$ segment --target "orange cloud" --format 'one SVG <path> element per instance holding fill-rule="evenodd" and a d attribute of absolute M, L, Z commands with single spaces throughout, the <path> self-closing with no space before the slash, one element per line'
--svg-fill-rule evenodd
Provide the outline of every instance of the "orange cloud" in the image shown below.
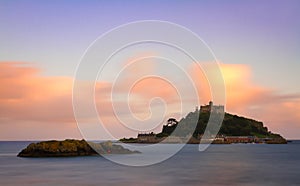
<path fill-rule="evenodd" d="M 72 118 L 72 106 L 71 101 L 72 79 L 65 77 L 43 77 L 38 75 L 39 71 L 36 69 L 21 63 L 0 63 L 0 82 L 3 87 L 0 92 L 0 117 L 7 117 L 19 120 L 47 121 L 60 122 L 70 122 L 74 121 Z"/>
<path fill-rule="evenodd" d="M 72 78 L 64 77 L 44 77 L 39 75 L 39 70 L 35 68 L 31 67 L 27 64 L 23 63 L 2 62 L 0 65 L 0 83 L 2 87 L 0 90 L 0 118 L 1 124 L 0 137 L 8 139 L 12 134 L 12 138 L 31 139 L 31 136 L 36 136 L 40 133 L 51 133 L 56 134 L 61 133 L 61 128 L 66 128 L 65 133 L 66 137 L 70 133 L 76 136 L 79 136 L 74 120 L 72 108 L 72 102 L 71 98 L 72 88 Z M 12 128 L 16 133 L 7 134 L 7 128 Z M 34 131 L 41 126 L 45 128 L 44 132 L 40 130 Z M 21 130 L 26 131 L 22 134 Z M 27 134 L 30 128 L 31 132 Z M 36 127 L 32 127 L 33 123 Z M 47 138 L 48 134 L 44 136 Z"/>
<path fill-rule="evenodd" d="M 0 65 L 0 82 L 2 86 L 0 90 L 0 133 L 1 139 L 44 139 L 74 137 L 80 137 L 74 118 L 72 107 L 72 87 L 73 79 L 69 77 L 47 77 L 40 75 L 40 70 L 24 63 L 1 62 Z M 226 108 L 228 112 L 234 113 L 251 117 L 263 121 L 268 126 L 270 130 L 281 133 L 287 137 L 292 138 L 299 138 L 300 134 L 300 94 L 288 95 L 283 95 L 272 89 L 267 87 L 263 87 L 253 82 L 251 78 L 251 69 L 249 66 L 240 64 L 226 64 L 220 63 L 220 67 L 223 74 L 226 87 Z M 120 77 L 119 82 L 114 89 L 114 93 L 121 99 L 113 101 L 118 110 L 126 118 L 128 114 L 128 104 L 124 96 L 130 93 L 129 98 L 129 105 L 136 116 L 141 119 L 146 119 L 149 115 L 149 110 L 162 112 L 164 108 L 160 110 L 161 104 L 149 107 L 149 101 L 155 97 L 159 97 L 166 102 L 168 114 L 178 114 L 180 100 L 175 88 L 170 84 L 162 79 L 153 77 L 147 77 L 133 84 L 138 78 L 148 73 L 152 73 L 157 67 L 148 62 L 149 66 L 141 65 L 133 66 L 128 69 L 124 75 Z M 97 109 L 105 127 L 117 138 L 125 136 L 134 136 L 138 132 L 128 130 L 128 126 L 124 126 L 114 115 L 114 111 L 112 106 L 111 93 L 114 85 L 110 82 L 97 82 L 95 96 Z M 191 67 L 190 73 L 200 94 L 199 98 L 201 103 L 206 103 L 212 99 L 209 84 L 203 72 L 199 68 Z M 185 97 L 183 101 L 190 102 L 191 110 L 195 104 L 196 98 L 192 97 Z M 160 131 L 162 122 L 155 130 Z M 207 66 L 205 66 L 206 70 L 214 71 Z M 179 114 L 177 118 L 182 117 Z"/>
<path fill-rule="evenodd" d="M 292 138 L 299 138 L 300 134 L 300 94 L 290 95 L 283 95 L 269 87 L 263 87 L 253 82 L 251 78 L 252 74 L 250 66 L 243 64 L 229 64 L 219 63 L 219 66 L 223 75 L 224 81 L 226 88 L 226 110 L 229 112 L 254 118 L 263 121 L 270 130 L 283 134 L 285 136 Z M 191 68 L 191 73 L 197 84 L 200 92 L 205 90 L 209 90 L 209 84 L 205 78 L 203 72 L 196 67 Z M 211 97 L 209 91 L 205 92 L 200 99 L 208 101 Z M 206 70 L 212 70 L 208 64 L 204 64 Z"/>
<path fill-rule="evenodd" d="M 142 123 L 142 120 L 146 120 L 150 117 L 157 117 L 165 112 L 169 114 L 164 117 L 169 117 L 180 112 L 180 99 L 175 88 L 170 83 L 163 79 L 150 75 L 155 73 L 156 66 L 154 63 L 150 63 L 148 59 L 147 61 L 125 63 L 126 67 L 116 80 L 114 84 L 108 84 L 104 90 L 103 82 L 97 82 L 96 89 L 96 104 L 99 115 L 107 129 L 115 136 L 119 137 L 136 135 L 136 133 L 140 131 L 129 130 L 130 126 L 136 123 Z M 156 126 L 157 131 L 160 131 L 163 123 L 159 122 Z M 159 98 L 165 102 L 151 102 L 153 98 Z M 126 121 L 127 127 L 123 123 L 118 120 L 123 118 Z M 147 131 L 147 126 L 143 128 Z M 151 112 L 159 112 L 159 114 Z M 154 128 L 149 127 L 149 130 Z M 150 123 L 153 120 L 149 120 Z"/>

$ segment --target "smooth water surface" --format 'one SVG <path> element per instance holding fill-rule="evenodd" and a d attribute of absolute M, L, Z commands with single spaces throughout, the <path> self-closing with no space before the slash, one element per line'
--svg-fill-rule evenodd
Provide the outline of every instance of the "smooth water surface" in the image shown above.
<path fill-rule="evenodd" d="M 17 153 L 28 145 L 31 142 L 0 142 L 0 185 L 69 185 L 144 185 L 235 185 L 300 185 L 300 141 L 294 141 L 286 145 L 246 144 L 216 145 L 212 145 L 204 152 L 197 152 L 198 145 L 186 145 L 178 154 L 163 162 L 155 165 L 144 167 L 129 167 L 116 164 L 100 156 L 61 158 L 22 158 L 16 157 Z M 153 156 L 159 155 L 160 151 L 152 152 Z M 166 148 L 168 144 L 161 144 L 161 148 Z M 125 158 L 132 155 L 116 155 Z M 143 156 L 143 154 L 136 154 L 133 156 Z"/>

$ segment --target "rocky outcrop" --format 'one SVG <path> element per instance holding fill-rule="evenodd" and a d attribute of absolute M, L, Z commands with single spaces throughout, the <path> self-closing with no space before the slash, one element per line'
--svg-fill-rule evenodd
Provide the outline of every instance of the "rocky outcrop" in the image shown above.
<path fill-rule="evenodd" d="M 116 145 L 109 141 L 108 142 L 98 143 L 87 142 L 84 140 L 80 140 L 68 139 L 63 141 L 55 141 L 57 140 L 45 141 L 36 143 L 32 143 L 29 145 L 18 154 L 19 157 L 60 157 L 83 156 L 88 156 L 100 154 L 124 154 L 139 153 L 136 151 L 131 151 L 128 149 L 124 148 L 120 145 Z"/>

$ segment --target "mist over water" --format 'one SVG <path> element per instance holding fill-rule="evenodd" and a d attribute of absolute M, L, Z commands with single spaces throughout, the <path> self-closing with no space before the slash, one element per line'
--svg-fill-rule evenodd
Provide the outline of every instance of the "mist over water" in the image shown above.
<path fill-rule="evenodd" d="M 204 152 L 198 152 L 198 145 L 186 145 L 179 153 L 167 160 L 159 164 L 145 167 L 131 167 L 115 164 L 100 156 L 61 158 L 20 158 L 16 157 L 17 153 L 31 142 L 0 142 L 0 185 L 109 185 L 184 185 L 291 185 L 300 185 L 300 179 L 299 175 L 300 165 L 300 141 L 294 141 L 286 145 L 246 144 L 216 145 L 212 145 Z M 112 155 L 122 158 L 129 158 L 133 155 Z M 161 148 L 166 148 L 169 144 L 160 144 Z M 160 155 L 158 150 L 157 152 L 153 152 L 153 156 Z M 144 154 L 133 154 L 138 158 Z"/>

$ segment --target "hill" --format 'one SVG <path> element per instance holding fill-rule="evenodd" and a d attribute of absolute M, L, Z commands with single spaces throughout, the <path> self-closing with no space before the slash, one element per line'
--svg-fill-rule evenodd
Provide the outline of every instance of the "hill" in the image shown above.
<path fill-rule="evenodd" d="M 235 115 L 229 113 L 225 113 L 223 121 L 220 129 L 217 135 L 232 136 L 254 136 L 260 138 L 283 138 L 283 137 L 268 130 L 268 128 L 264 126 L 263 122 Z M 210 116 L 210 112 L 202 112 L 198 113 L 196 112 L 190 112 L 186 117 L 181 119 L 178 123 L 170 126 L 164 125 L 163 129 L 161 133 L 157 134 L 157 136 L 168 136 L 174 131 L 173 135 L 178 136 L 184 136 L 189 135 L 190 131 L 194 131 L 192 136 L 196 138 L 203 134 L 207 126 L 208 121 Z M 178 127 L 181 129 L 176 131 L 173 130 Z M 195 123 L 197 124 L 195 128 Z"/>
<path fill-rule="evenodd" d="M 158 134 L 151 133 L 147 134 L 139 134 L 137 138 L 121 139 L 122 142 L 149 143 L 156 143 L 161 141 L 165 139 L 172 134 L 173 138 L 173 142 L 180 142 L 180 138 L 184 138 L 187 136 L 193 136 L 189 139 L 189 143 L 198 143 L 202 137 L 205 131 L 212 112 L 215 112 L 218 117 L 214 117 L 211 121 L 213 125 L 218 123 L 222 118 L 224 111 L 224 106 L 214 106 L 212 102 L 210 102 L 209 105 L 201 106 L 200 112 L 197 108 L 194 112 L 190 112 L 185 118 L 182 118 L 179 122 L 174 118 L 170 118 L 167 122 L 163 127 L 162 131 Z M 278 144 L 287 143 L 286 139 L 285 139 L 279 134 L 272 133 L 266 126 L 264 126 L 263 122 L 248 118 L 235 115 L 225 112 L 221 127 L 217 127 L 209 133 L 214 134 L 218 133 L 214 142 L 215 143 L 267 143 Z M 210 130 L 211 128 L 207 129 Z"/>

